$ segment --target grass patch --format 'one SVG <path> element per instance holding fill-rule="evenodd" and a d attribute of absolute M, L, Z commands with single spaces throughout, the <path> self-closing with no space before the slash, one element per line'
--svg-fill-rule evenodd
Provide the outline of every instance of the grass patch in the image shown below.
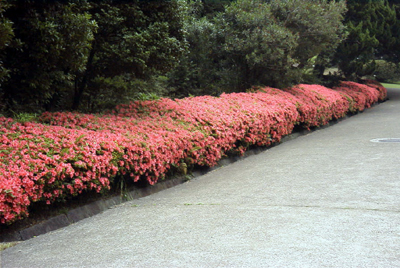
<path fill-rule="evenodd" d="M 393 88 L 400 89 L 400 82 L 395 82 L 391 83 L 380 83 L 386 88 Z"/>
<path fill-rule="evenodd" d="M 6 249 L 16 245 L 17 244 L 19 243 L 17 242 L 10 242 L 8 243 L 0 243 L 0 251 L 2 251 Z"/>

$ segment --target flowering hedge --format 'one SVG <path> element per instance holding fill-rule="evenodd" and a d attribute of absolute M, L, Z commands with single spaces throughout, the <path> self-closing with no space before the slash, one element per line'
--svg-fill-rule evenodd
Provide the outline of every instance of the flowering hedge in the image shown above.
<path fill-rule="evenodd" d="M 339 86 L 334 88 L 336 90 L 344 93 L 348 95 L 347 99 L 350 99 L 350 104 L 349 112 L 355 112 L 362 111 L 366 108 L 368 108 L 379 100 L 380 96 L 385 95 L 386 97 L 386 90 L 382 90 L 382 94 L 379 90 L 379 88 L 369 86 L 348 81 L 342 81 Z"/>
<path fill-rule="evenodd" d="M 115 176 L 129 176 L 135 181 L 142 179 L 154 184 L 173 167 L 181 164 L 214 166 L 227 153 L 234 152 L 242 154 L 251 145 L 266 146 L 279 141 L 285 135 L 291 133 L 295 125 L 300 125 L 306 128 L 323 125 L 334 119 L 341 118 L 348 112 L 360 111 L 378 101 L 386 99 L 386 89 L 372 81 L 367 81 L 367 85 L 345 82 L 333 90 L 317 85 L 299 85 L 286 90 L 263 88 L 256 92 L 223 94 L 219 97 L 204 96 L 172 100 L 168 99 L 135 102 L 128 105 L 119 105 L 111 112 L 99 115 L 62 112 L 41 114 L 40 123 L 34 122 L 19 123 L 9 118 L 0 118 L 0 224 L 11 223 L 27 215 L 31 202 L 44 201 L 49 204 L 58 200 L 90 190 L 99 192 L 109 190 Z"/>
<path fill-rule="evenodd" d="M 299 109 L 302 116 L 300 121 L 304 126 L 308 128 L 327 124 L 331 120 L 341 118 L 349 111 L 349 101 L 346 97 L 346 95 L 337 91 L 318 85 L 298 85 L 286 90 L 290 93 L 295 96 L 300 100 L 298 103 Z"/>

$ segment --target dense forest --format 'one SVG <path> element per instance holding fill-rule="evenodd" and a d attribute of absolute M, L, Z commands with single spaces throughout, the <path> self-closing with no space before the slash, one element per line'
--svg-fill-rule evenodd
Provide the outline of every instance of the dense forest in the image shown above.
<path fill-rule="evenodd" d="M 193 95 L 210 95 L 217 96 L 224 92 L 241 92 L 257 85 L 263 85 L 281 88 L 300 83 L 330 83 L 340 76 L 353 81 L 365 76 L 374 76 L 379 80 L 397 79 L 400 56 L 400 27 L 399 22 L 400 10 L 398 1 L 288 0 L 218 0 L 127 1 L 107 0 L 96 1 L 84 0 L 47 1 L 43 0 L 9 0 L 0 2 L 0 114 L 8 116 L 49 111 L 77 110 L 85 112 L 97 112 L 134 100 L 153 99 L 163 96 L 175 98 Z"/>

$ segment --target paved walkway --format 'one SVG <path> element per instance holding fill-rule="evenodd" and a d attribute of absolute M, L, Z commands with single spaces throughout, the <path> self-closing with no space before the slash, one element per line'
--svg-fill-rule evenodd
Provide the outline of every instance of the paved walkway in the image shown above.
<path fill-rule="evenodd" d="M 41 267 L 258 267 L 400 267 L 400 142 L 370 142 L 377 138 L 400 138 L 400 90 L 389 90 L 390 100 L 332 126 L 286 142 L 269 150 L 216 170 L 189 182 L 144 198 L 123 204 L 115 208 L 67 227 L 23 242 L 1 253 L 1 267 Z"/>

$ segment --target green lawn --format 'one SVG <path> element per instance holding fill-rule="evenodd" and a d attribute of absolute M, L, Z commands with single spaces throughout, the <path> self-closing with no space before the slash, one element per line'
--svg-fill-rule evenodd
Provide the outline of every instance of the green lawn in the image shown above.
<path fill-rule="evenodd" d="M 400 89 L 400 82 L 396 82 L 394 83 L 381 83 L 384 87 L 389 88 L 395 88 Z"/>

